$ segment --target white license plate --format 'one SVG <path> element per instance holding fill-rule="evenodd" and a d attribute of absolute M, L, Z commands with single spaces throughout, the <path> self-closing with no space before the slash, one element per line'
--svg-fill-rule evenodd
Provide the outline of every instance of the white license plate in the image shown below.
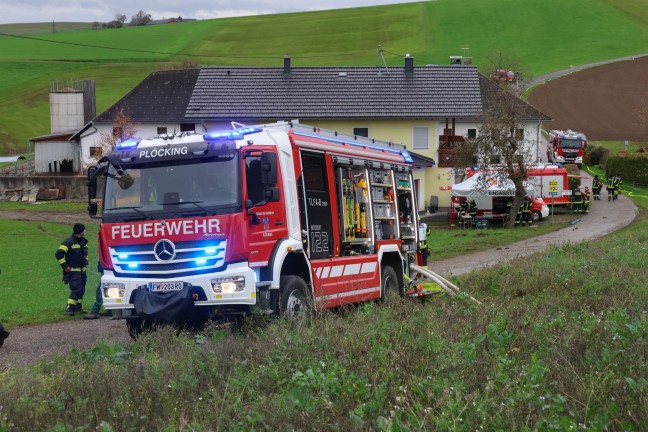
<path fill-rule="evenodd" d="M 150 282 L 149 287 L 150 291 L 155 292 L 160 292 L 179 291 L 183 289 L 183 282 Z"/>

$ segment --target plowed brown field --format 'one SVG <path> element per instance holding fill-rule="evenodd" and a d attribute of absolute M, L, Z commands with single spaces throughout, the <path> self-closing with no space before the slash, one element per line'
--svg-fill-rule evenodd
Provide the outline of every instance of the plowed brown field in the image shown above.
<path fill-rule="evenodd" d="M 590 140 L 623 140 L 648 142 L 648 56 L 633 60 L 623 61 L 580 71 L 550 81 L 534 89 L 528 99 L 529 103 L 555 120 L 544 125 L 545 129 L 570 129 L 585 133 Z"/>

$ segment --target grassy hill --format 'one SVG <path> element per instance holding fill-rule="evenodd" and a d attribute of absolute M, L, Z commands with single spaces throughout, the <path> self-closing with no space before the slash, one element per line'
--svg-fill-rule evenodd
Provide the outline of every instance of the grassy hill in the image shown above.
<path fill-rule="evenodd" d="M 49 133 L 48 89 L 50 80 L 70 78 L 96 80 L 98 113 L 107 108 L 162 63 L 188 59 L 200 65 L 242 65 L 281 66 L 283 55 L 291 55 L 294 66 L 331 65 L 373 65 L 377 63 L 377 46 L 382 44 L 388 65 L 402 65 L 405 52 L 414 55 L 416 64 L 447 64 L 449 55 L 461 54 L 461 47 L 469 47 L 475 65 L 487 71 L 500 53 L 513 60 L 527 76 L 540 74 L 574 65 L 643 52 L 648 44 L 648 8 L 645 0 L 578 0 L 567 2 L 560 0 L 529 1 L 507 0 L 438 0 L 434 1 L 350 9 L 208 20 L 179 24 L 105 30 L 81 30 L 43 33 L 49 23 L 0 26 L 0 33 L 21 36 L 17 37 L 0 36 L 0 134 L 0 154 L 24 151 L 28 137 Z"/>

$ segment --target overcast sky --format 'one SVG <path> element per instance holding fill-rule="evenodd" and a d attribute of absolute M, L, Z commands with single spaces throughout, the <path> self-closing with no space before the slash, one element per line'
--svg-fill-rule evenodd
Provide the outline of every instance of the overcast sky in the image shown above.
<path fill-rule="evenodd" d="M 410 2 L 415 0 L 254 0 L 144 0 L 137 1 L 125 0 L 0 0 L 0 24 L 34 22 L 67 22 L 71 21 L 84 22 L 106 22 L 112 20 L 118 13 L 126 15 L 128 20 L 140 10 L 150 13 L 153 19 L 176 17 L 204 19 L 265 14 L 332 9 L 402 3 Z"/>

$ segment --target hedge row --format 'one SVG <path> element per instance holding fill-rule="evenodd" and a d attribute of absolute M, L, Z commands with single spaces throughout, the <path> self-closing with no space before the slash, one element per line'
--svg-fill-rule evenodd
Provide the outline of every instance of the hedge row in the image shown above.
<path fill-rule="evenodd" d="M 636 153 L 632 154 L 609 155 L 606 164 L 606 176 L 608 177 L 612 175 L 619 174 L 624 182 L 624 183 L 633 182 L 640 184 L 648 185 L 648 154 L 644 153 Z"/>
<path fill-rule="evenodd" d="M 570 190 L 574 190 L 581 185 L 581 180 L 579 176 L 580 174 L 580 170 L 576 164 L 566 164 L 564 166 L 567 171 L 568 175 L 572 175 L 576 177 L 568 177 L 568 186 Z"/>

